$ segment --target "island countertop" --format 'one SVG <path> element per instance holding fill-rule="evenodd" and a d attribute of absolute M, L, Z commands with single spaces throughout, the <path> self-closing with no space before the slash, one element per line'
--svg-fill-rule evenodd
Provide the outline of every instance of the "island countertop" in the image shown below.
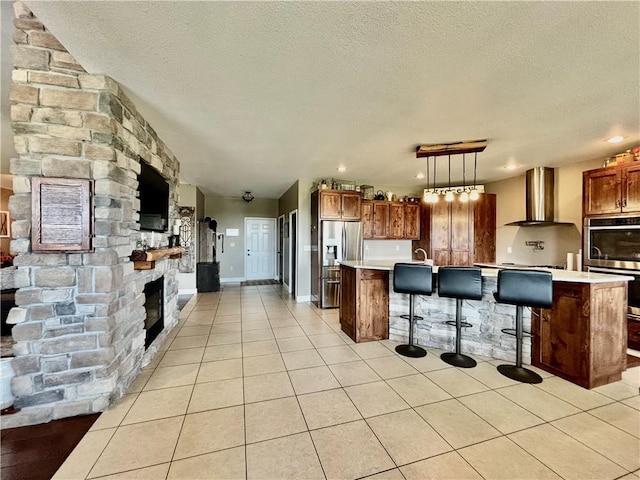
<path fill-rule="evenodd" d="M 634 278 L 629 276 L 577 271 L 571 271 L 538 267 L 530 267 L 527 269 L 536 270 L 547 271 L 551 272 L 553 281 L 596 284 L 594 283 L 604 283 L 624 281 L 630 281 Z M 344 261 L 340 263 L 344 266 L 359 269 L 381 270 L 392 271 L 396 263 L 410 263 L 421 264 L 424 262 L 416 261 L 390 260 L 366 260 L 364 261 Z M 496 266 L 495 268 L 481 268 L 483 278 L 497 277 L 499 269 L 504 268 L 515 268 L 511 267 Z M 437 273 L 439 266 L 433 266 L 433 272 Z"/>

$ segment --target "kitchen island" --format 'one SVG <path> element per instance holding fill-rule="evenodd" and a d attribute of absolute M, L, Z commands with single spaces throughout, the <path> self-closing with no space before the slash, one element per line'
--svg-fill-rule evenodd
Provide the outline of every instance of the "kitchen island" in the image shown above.
<path fill-rule="evenodd" d="M 591 388 L 619 380 L 626 362 L 626 322 L 627 284 L 631 277 L 583 272 L 541 269 L 553 273 L 553 307 L 548 310 L 535 310 L 533 323 L 530 309 L 525 309 L 523 326 L 534 334 L 533 342 L 526 338 L 523 347 L 523 360 L 587 388 Z M 341 275 L 345 282 L 341 294 L 340 319 L 343 331 L 357 342 L 387 338 L 406 343 L 408 336 L 408 321 L 399 317 L 409 312 L 408 295 L 394 293 L 390 277 L 396 260 L 383 261 L 342 262 Z M 516 346 L 515 337 L 502 333 L 503 328 L 512 328 L 515 323 L 515 307 L 497 303 L 492 295 L 497 289 L 498 268 L 482 268 L 482 300 L 463 302 L 463 318 L 473 326 L 462 330 L 462 348 L 464 352 L 514 362 Z M 440 298 L 435 290 L 432 296 L 415 296 L 415 314 L 424 318 L 416 322 L 414 337 L 417 344 L 452 351 L 455 343 L 455 329 L 444 322 L 455 319 L 455 299 Z M 432 267 L 435 275 L 439 267 Z M 364 280 L 370 283 L 360 285 Z"/>

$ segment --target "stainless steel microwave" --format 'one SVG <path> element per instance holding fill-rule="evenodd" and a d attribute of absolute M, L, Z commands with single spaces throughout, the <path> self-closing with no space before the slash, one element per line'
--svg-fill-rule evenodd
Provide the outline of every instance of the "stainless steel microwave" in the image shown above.
<path fill-rule="evenodd" d="M 584 235 L 583 254 L 585 266 L 602 267 L 621 269 L 640 270 L 640 215 L 634 216 L 598 217 L 589 217 L 584 219 Z"/>

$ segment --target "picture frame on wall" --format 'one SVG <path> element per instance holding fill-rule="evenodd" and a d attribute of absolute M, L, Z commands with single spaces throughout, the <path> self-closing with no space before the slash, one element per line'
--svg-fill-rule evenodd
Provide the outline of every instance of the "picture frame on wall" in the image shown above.
<path fill-rule="evenodd" d="M 9 212 L 7 211 L 0 211 L 0 238 L 10 238 L 11 234 L 10 230 L 11 226 Z"/>

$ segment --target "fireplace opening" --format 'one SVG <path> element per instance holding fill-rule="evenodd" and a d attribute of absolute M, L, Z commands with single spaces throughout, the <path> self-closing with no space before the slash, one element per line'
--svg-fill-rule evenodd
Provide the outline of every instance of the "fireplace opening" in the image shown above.
<path fill-rule="evenodd" d="M 146 284 L 144 290 L 145 300 L 144 307 L 146 312 L 145 323 L 146 336 L 145 337 L 145 348 L 146 350 L 164 328 L 164 276 Z"/>

